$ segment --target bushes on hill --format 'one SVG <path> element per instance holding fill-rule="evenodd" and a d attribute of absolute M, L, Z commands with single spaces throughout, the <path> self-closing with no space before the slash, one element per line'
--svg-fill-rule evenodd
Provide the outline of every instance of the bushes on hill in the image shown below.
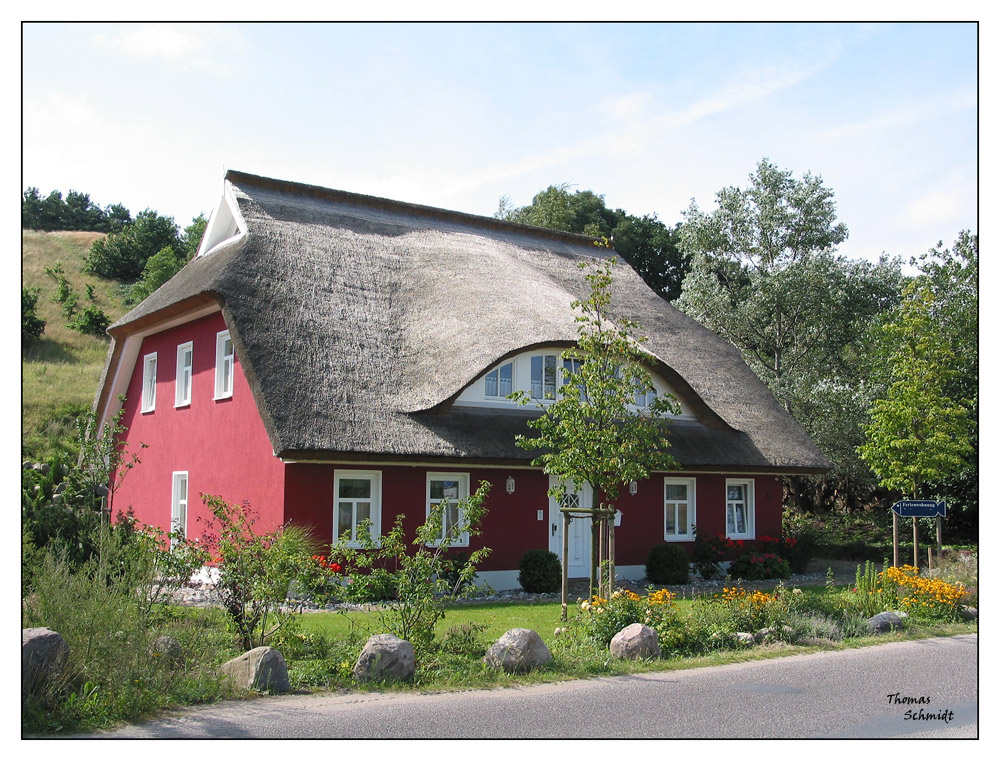
<path fill-rule="evenodd" d="M 39 318 L 36 313 L 39 290 L 35 289 L 22 287 L 22 349 L 30 347 L 38 340 L 44 331 L 45 321 Z"/>
<path fill-rule="evenodd" d="M 147 209 L 137 215 L 135 221 L 118 232 L 112 233 L 102 240 L 95 241 L 86 259 L 86 271 L 104 278 L 133 282 L 139 279 L 149 259 L 167 247 L 181 251 L 184 245 L 176 225 L 172 217 L 161 216 L 154 211 Z"/>
<path fill-rule="evenodd" d="M 61 191 L 52 191 L 44 200 L 40 195 L 37 187 L 30 187 L 22 194 L 22 228 L 47 231 L 78 230 L 102 232 L 110 232 L 120 228 L 131 221 L 130 211 L 120 204 L 114 204 L 104 209 L 92 203 L 88 194 L 70 190 L 64 200 Z"/>

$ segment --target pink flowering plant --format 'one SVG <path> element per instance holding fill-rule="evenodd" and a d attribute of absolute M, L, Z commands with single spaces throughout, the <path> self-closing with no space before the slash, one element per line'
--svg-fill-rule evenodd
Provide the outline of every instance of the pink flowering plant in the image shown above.
<path fill-rule="evenodd" d="M 785 579 L 791 577 L 791 569 L 787 561 L 778 554 L 768 551 L 752 550 L 739 556 L 729 566 L 729 576 L 749 581 L 767 579 Z"/>

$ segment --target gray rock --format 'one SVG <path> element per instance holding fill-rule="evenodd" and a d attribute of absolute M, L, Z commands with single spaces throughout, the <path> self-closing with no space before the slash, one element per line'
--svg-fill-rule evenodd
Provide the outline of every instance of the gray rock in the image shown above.
<path fill-rule="evenodd" d="M 28 470 L 33 468 L 33 463 L 30 461 L 24 461 L 22 464 L 22 469 Z"/>
<path fill-rule="evenodd" d="M 973 620 L 978 619 L 978 610 L 976 607 L 968 606 L 963 606 L 960 610 L 960 614 L 962 618 L 969 620 Z"/>
<path fill-rule="evenodd" d="M 658 642 L 658 636 L 652 628 L 640 623 L 634 623 L 619 631 L 613 638 L 610 644 L 610 651 L 613 656 L 623 659 L 640 659 L 659 658 L 662 654 Z"/>
<path fill-rule="evenodd" d="M 738 632 L 735 634 L 735 638 L 738 643 L 742 645 L 753 645 L 755 642 L 754 635 L 750 633 L 746 632 Z"/>
<path fill-rule="evenodd" d="M 378 634 L 369 638 L 359 656 L 353 671 L 355 678 L 361 681 L 389 680 L 404 681 L 411 679 L 415 672 L 415 657 L 412 643 L 390 634 Z"/>
<path fill-rule="evenodd" d="M 46 463 L 36 463 L 32 465 L 33 469 L 43 474 L 48 474 L 50 471 L 50 465 Z"/>
<path fill-rule="evenodd" d="M 794 632 L 792 628 L 786 625 L 779 627 L 767 627 L 758 631 L 753 635 L 755 642 L 772 641 L 778 640 L 783 641 L 791 639 Z"/>
<path fill-rule="evenodd" d="M 48 628 L 41 627 L 37 628 L 22 629 L 22 663 L 21 667 L 22 687 L 21 697 L 23 705 L 30 694 L 37 690 L 42 684 L 57 675 L 65 665 L 69 655 L 69 646 L 60 634 Z"/>
<path fill-rule="evenodd" d="M 884 633 L 895 630 L 901 629 L 903 625 L 903 618 L 896 612 L 887 611 L 878 614 L 866 620 L 866 624 L 872 633 Z"/>
<path fill-rule="evenodd" d="M 552 655 L 538 634 L 531 629 L 516 628 L 506 632 L 487 651 L 483 661 L 492 667 L 501 669 L 508 673 L 524 673 L 547 663 L 552 659 Z"/>
<path fill-rule="evenodd" d="M 280 652 L 273 648 L 264 646 L 253 649 L 223 664 L 221 668 L 222 672 L 237 688 L 242 689 L 279 693 L 291 691 L 286 664 Z"/>
<path fill-rule="evenodd" d="M 67 481 L 60 482 L 54 489 L 52 494 L 56 495 L 59 494 L 59 495 L 63 494 L 66 490 L 67 486 Z"/>
<path fill-rule="evenodd" d="M 153 656 L 159 658 L 163 658 L 173 663 L 179 663 L 182 659 L 183 650 L 179 641 L 168 635 L 160 635 L 152 644 L 150 651 Z"/>

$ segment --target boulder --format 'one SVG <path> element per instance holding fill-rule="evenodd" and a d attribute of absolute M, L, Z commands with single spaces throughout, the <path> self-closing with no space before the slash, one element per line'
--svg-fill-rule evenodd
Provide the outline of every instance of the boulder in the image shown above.
<path fill-rule="evenodd" d="M 794 632 L 792 628 L 786 625 L 778 627 L 767 627 L 757 631 L 754 635 L 755 642 L 774 641 L 786 641 L 791 639 Z"/>
<path fill-rule="evenodd" d="M 660 658 L 661 650 L 658 644 L 658 637 L 656 631 L 644 624 L 634 623 L 619 631 L 613 638 L 610 644 L 610 651 L 613 656 L 623 659 L 639 659 Z"/>
<path fill-rule="evenodd" d="M 973 620 L 978 619 L 978 609 L 975 607 L 963 605 L 959 612 L 962 618 L 968 620 Z"/>
<path fill-rule="evenodd" d="M 69 646 L 60 634 L 48 628 L 36 628 L 22 629 L 22 663 L 21 667 L 22 685 L 22 704 L 27 700 L 28 696 L 42 684 L 57 674 L 65 666 L 69 653 Z"/>
<path fill-rule="evenodd" d="M 278 693 L 291 691 L 286 664 L 280 652 L 273 648 L 264 646 L 253 649 L 223 664 L 221 668 L 222 672 L 237 688 Z"/>
<path fill-rule="evenodd" d="M 531 629 L 516 628 L 506 632 L 487 651 L 483 661 L 492 667 L 501 669 L 508 673 L 523 673 L 547 663 L 552 659 L 552 655 L 538 634 Z"/>
<path fill-rule="evenodd" d="M 901 629 L 903 625 L 903 618 L 897 612 L 887 611 L 878 614 L 866 620 L 866 624 L 872 633 L 884 633 L 895 630 Z"/>
<path fill-rule="evenodd" d="M 415 672 L 415 657 L 412 643 L 390 634 L 378 634 L 369 638 L 359 656 L 353 671 L 355 678 L 361 681 L 389 680 L 404 681 L 411 679 Z"/>
<path fill-rule="evenodd" d="M 155 657 L 162 658 L 174 663 L 179 663 L 182 659 L 182 647 L 179 641 L 168 635 L 161 635 L 155 639 L 150 649 L 151 654 Z"/>
<path fill-rule="evenodd" d="M 756 642 L 753 634 L 746 632 L 738 632 L 734 635 L 738 644 L 743 645 L 752 645 Z"/>

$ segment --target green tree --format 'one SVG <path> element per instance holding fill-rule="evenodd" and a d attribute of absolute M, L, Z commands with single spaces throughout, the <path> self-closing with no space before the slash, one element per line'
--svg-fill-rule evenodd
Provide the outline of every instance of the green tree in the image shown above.
<path fill-rule="evenodd" d="M 204 214 L 200 214 L 184 229 L 183 238 L 183 245 L 184 259 L 189 260 L 193 258 L 197 252 L 206 229 L 208 221 Z"/>
<path fill-rule="evenodd" d="M 932 291 L 918 279 L 906 286 L 902 303 L 880 328 L 874 356 L 884 373 L 887 390 L 870 409 L 871 419 L 865 430 L 867 442 L 858 449 L 863 459 L 868 462 L 883 486 L 917 499 L 925 483 L 943 478 L 960 470 L 972 450 L 970 439 L 974 424 L 966 407 L 959 401 L 948 396 L 947 388 L 955 382 L 955 356 L 948 337 L 941 327 L 939 303 Z"/>
<path fill-rule="evenodd" d="M 38 317 L 36 312 L 39 290 L 22 287 L 22 349 L 30 347 L 38 340 L 44 331 L 45 321 Z"/>
<path fill-rule="evenodd" d="M 645 479 L 651 471 L 678 467 L 669 450 L 665 416 L 679 411 L 676 401 L 669 395 L 657 396 L 643 408 L 636 408 L 636 394 L 655 391 L 647 367 L 649 359 L 640 344 L 645 341 L 636 322 L 611 315 L 612 259 L 599 264 L 582 264 L 591 295 L 571 303 L 577 313 L 578 337 L 576 346 L 564 351 L 563 382 L 559 387 L 559 399 L 541 408 L 544 414 L 527 424 L 539 432 L 535 437 L 518 436 L 516 444 L 525 449 L 543 451 L 532 463 L 556 478 L 557 485 L 548 493 L 560 502 L 565 499 L 568 484 L 590 484 L 595 495 L 603 496 L 602 508 L 613 514 L 621 488 L 631 481 Z M 599 587 L 614 584 L 614 565 L 608 562 L 606 583 L 603 570 Z M 522 391 L 510 396 L 525 405 L 529 399 Z M 613 558 L 613 545 L 608 542 L 608 557 Z M 602 567 L 608 558 L 598 560 Z"/>
<path fill-rule="evenodd" d="M 838 468 L 830 477 L 792 479 L 792 501 L 806 506 L 829 495 L 849 504 L 870 497 L 871 475 L 857 453 L 868 403 L 861 381 L 866 370 L 866 333 L 875 319 L 898 301 L 901 277 L 899 261 L 886 258 L 877 263 L 848 261 L 832 249 L 848 237 L 846 226 L 836 222 L 833 192 L 824 186 L 820 177 L 807 174 L 800 180 L 765 159 L 759 163 L 746 188 L 728 187 L 717 193 L 718 208 L 706 214 L 692 201 L 680 233 L 681 247 L 693 257 L 678 307 L 737 346 L 756 373 Z"/>
<path fill-rule="evenodd" d="M 134 222 L 100 240 L 94 242 L 86 260 L 86 271 L 104 278 L 111 278 L 132 282 L 140 277 L 148 260 L 163 249 L 169 247 L 176 251 L 184 250 L 184 246 L 173 218 L 161 216 L 154 211 L 147 209 L 138 214 Z"/>
<path fill-rule="evenodd" d="M 615 251 L 632 266 L 650 287 L 668 301 L 680 296 L 682 282 L 691 258 L 678 249 L 678 226 L 670 229 L 654 215 L 635 217 L 621 209 L 611 210 L 606 207 L 604 197 L 589 190 L 570 192 L 570 184 L 551 185 L 533 197 L 531 204 L 523 207 L 512 207 L 508 198 L 502 198 L 494 217 L 514 222 L 587 235 L 612 241 Z"/>
<path fill-rule="evenodd" d="M 146 298 L 176 274 L 184 265 L 184 260 L 176 255 L 171 247 L 165 247 L 147 261 L 139 280 L 128 289 L 125 300 L 127 304 L 137 304 Z"/>

